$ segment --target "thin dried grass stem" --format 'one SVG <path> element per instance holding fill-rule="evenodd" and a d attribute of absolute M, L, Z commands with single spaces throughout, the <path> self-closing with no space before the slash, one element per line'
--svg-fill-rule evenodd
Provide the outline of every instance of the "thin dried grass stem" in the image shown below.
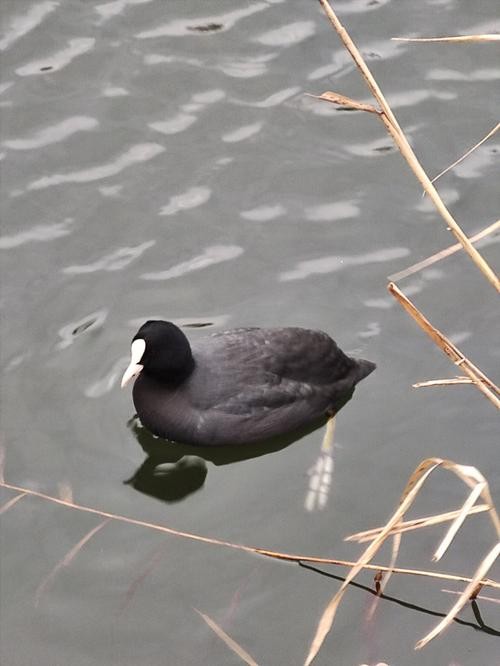
<path fill-rule="evenodd" d="M 411 301 L 407 298 L 395 284 L 391 282 L 388 286 L 389 291 L 416 322 L 455 364 L 459 365 L 462 371 L 466 373 L 481 392 L 500 410 L 500 400 L 498 396 L 500 393 L 500 389 L 483 373 L 463 355 L 460 351 L 443 333 L 433 326 Z"/>
<path fill-rule="evenodd" d="M 470 497 L 462 507 L 437 550 L 437 555 L 443 554 L 471 508 L 470 503 L 481 495 L 488 507 L 488 511 L 498 539 L 500 535 L 500 522 L 489 491 L 488 483 L 482 474 L 474 467 L 457 464 L 450 460 L 438 458 L 427 458 L 419 464 L 409 478 L 401 496 L 398 507 L 386 524 L 371 541 L 355 565 L 349 572 L 344 581 L 323 612 L 311 644 L 304 666 L 311 666 L 333 624 L 339 606 L 348 585 L 367 563 L 371 561 L 384 542 L 401 523 L 403 517 L 412 505 L 429 476 L 439 468 L 450 471 L 460 478 L 472 491 Z M 483 560 L 477 569 L 473 578 L 449 613 L 418 645 L 424 644 L 439 634 L 453 619 L 458 611 L 478 588 L 479 580 L 487 573 L 494 562 L 498 553 L 495 547 Z M 392 565 L 399 546 L 398 540 L 393 547 Z M 389 571 L 395 570 L 390 566 Z"/>
<path fill-rule="evenodd" d="M 440 260 L 446 258 L 463 249 L 462 243 L 456 243 L 441 251 L 419 262 L 414 264 L 406 269 L 388 276 L 388 280 L 396 282 L 430 266 Z M 492 224 L 469 238 L 470 243 L 474 243 L 500 230 L 500 220 L 497 220 Z"/>
<path fill-rule="evenodd" d="M 318 564 L 333 565 L 351 567 L 356 563 L 351 561 L 280 552 L 257 547 L 253 547 L 199 535 L 170 528 L 166 526 L 103 511 L 90 507 L 67 501 L 43 493 L 4 482 L 0 482 L 0 486 L 23 494 L 28 495 L 69 508 L 140 527 L 148 528 L 159 532 L 190 539 L 196 541 L 230 548 L 275 559 L 293 562 L 309 562 Z M 470 582 L 470 578 L 465 576 L 420 570 L 399 568 L 393 569 L 394 573 L 419 576 L 459 582 Z M 378 571 L 388 571 L 391 569 L 383 565 L 373 564 L 362 567 L 369 570 Z M 500 589 L 500 583 L 489 579 L 485 579 L 480 582 L 485 586 Z"/>
<path fill-rule="evenodd" d="M 430 197 L 449 228 L 477 266 L 498 292 L 500 289 L 500 280 L 478 251 L 470 242 L 466 235 L 448 210 L 417 158 L 381 90 L 359 51 L 327 0 L 319 0 L 329 20 L 352 57 L 381 109 L 380 116 L 387 130 L 394 140 L 400 151 L 424 189 Z"/>
<path fill-rule="evenodd" d="M 500 35 L 496 34 L 477 34 L 475 35 L 465 35 L 441 37 L 421 38 L 410 38 L 398 37 L 392 38 L 392 41 L 423 43 L 435 43 L 439 42 L 456 43 L 470 43 L 493 42 L 500 41 Z"/>
<path fill-rule="evenodd" d="M 471 598 L 478 586 L 477 582 L 489 569 L 496 561 L 500 554 L 500 543 L 497 543 L 482 561 L 477 569 L 472 581 L 467 586 L 459 598 L 449 611 L 447 615 L 423 638 L 417 642 L 414 649 L 421 649 L 429 642 L 444 630 L 458 613 Z"/>
<path fill-rule="evenodd" d="M 417 158 L 406 138 L 392 123 L 386 115 L 382 113 L 381 119 L 390 134 L 393 138 L 399 149 L 422 186 L 431 199 L 449 228 L 467 253 L 484 275 L 497 291 L 500 291 L 500 280 L 493 270 L 478 251 L 473 245 L 451 214 Z"/>
<path fill-rule="evenodd" d="M 395 128 L 402 132 L 396 119 L 380 88 L 376 82 L 357 47 L 331 7 L 327 0 L 319 0 L 330 22 L 338 34 L 344 45 L 349 52 L 363 76 L 367 85 L 383 111 L 390 120 Z"/>
<path fill-rule="evenodd" d="M 423 517 L 399 523 L 396 527 L 394 527 L 390 534 L 401 533 L 436 525 L 445 522 L 455 519 L 460 514 L 460 510 L 456 510 L 440 514 Z M 378 527 L 372 529 L 350 535 L 343 540 L 348 541 L 354 541 L 360 543 L 370 541 L 378 535 L 383 528 Z M 490 510 L 488 504 L 481 504 L 471 507 L 468 512 L 468 515 L 480 513 Z"/>
<path fill-rule="evenodd" d="M 499 123 L 491 130 L 478 142 L 468 150 L 459 158 L 433 178 L 432 178 L 431 182 L 433 183 L 456 166 L 459 164 L 496 133 L 500 128 L 500 123 Z"/>

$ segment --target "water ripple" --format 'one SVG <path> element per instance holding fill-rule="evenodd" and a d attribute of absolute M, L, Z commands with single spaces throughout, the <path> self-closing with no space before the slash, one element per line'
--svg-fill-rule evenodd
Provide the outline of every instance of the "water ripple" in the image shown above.
<path fill-rule="evenodd" d="M 123 187 L 122 183 L 110 186 L 100 186 L 98 189 L 101 194 L 106 197 L 118 197 Z"/>
<path fill-rule="evenodd" d="M 208 246 L 204 252 L 184 262 L 182 262 L 167 270 L 158 272 L 148 273 L 141 275 L 141 279 L 154 281 L 159 280 L 166 280 L 178 277 L 190 272 L 196 271 L 207 267 L 216 264 L 237 258 L 244 252 L 243 248 L 239 246 L 227 245 Z"/>
<path fill-rule="evenodd" d="M 13 81 L 7 81 L 0 84 L 0 95 L 2 94 L 11 87 L 14 83 Z"/>
<path fill-rule="evenodd" d="M 189 57 L 173 55 L 167 56 L 160 54 L 150 53 L 143 56 L 143 61 L 145 65 L 168 64 L 175 64 L 179 63 L 184 64 L 188 64 L 196 67 L 200 67 L 203 65 L 203 61 L 201 60 Z"/>
<path fill-rule="evenodd" d="M 477 178 L 487 176 L 491 171 L 492 165 L 498 164 L 498 154 L 500 151 L 500 144 L 489 144 L 476 151 L 465 160 L 454 168 L 455 175 L 460 178 Z"/>
<path fill-rule="evenodd" d="M 381 333 L 381 326 L 379 322 L 369 322 L 365 330 L 358 333 L 358 337 L 363 338 L 368 338 L 372 337 L 377 336 Z"/>
<path fill-rule="evenodd" d="M 150 128 L 167 135 L 179 133 L 184 131 L 197 121 L 197 116 L 184 113 L 180 113 L 165 121 L 155 122 L 149 124 Z"/>
<path fill-rule="evenodd" d="M 108 313 L 108 309 L 104 309 L 93 312 L 76 321 L 67 324 L 60 328 L 58 333 L 61 339 L 61 341 L 55 346 L 60 350 L 64 349 L 73 344 L 76 338 L 89 331 L 93 331 L 102 327 L 107 317 Z"/>
<path fill-rule="evenodd" d="M 229 132 L 225 133 L 222 137 L 222 141 L 228 143 L 234 143 L 246 140 L 246 139 L 250 138 L 260 132 L 264 123 L 258 122 L 253 124 L 243 126 Z"/>
<path fill-rule="evenodd" d="M 332 221 L 349 218 L 356 217 L 360 214 L 360 207 L 353 201 L 336 201 L 338 202 L 327 203 L 305 208 L 305 215 L 308 220 L 315 221 Z"/>
<path fill-rule="evenodd" d="M 335 3 L 335 10 L 341 15 L 347 15 L 361 13 L 366 13 L 370 11 L 378 10 L 393 0 L 350 0 L 347 2 L 341 2 Z"/>
<path fill-rule="evenodd" d="M 409 297 L 414 296 L 422 292 L 429 282 L 442 279 L 445 273 L 440 269 L 433 268 L 422 271 L 419 277 L 415 278 L 413 281 L 406 284 L 404 289 L 405 295 Z M 367 307 L 378 309 L 390 309 L 397 304 L 397 300 L 390 296 L 383 297 L 363 300 L 363 304 Z"/>
<path fill-rule="evenodd" d="M 268 63 L 278 56 L 276 53 L 268 53 L 256 56 L 240 57 L 234 57 L 226 58 L 214 67 L 229 77 L 238 78 L 251 78 L 263 75 L 268 69 Z"/>
<path fill-rule="evenodd" d="M 42 129 L 33 134 L 31 138 L 5 140 L 2 145 L 13 150 L 27 150 L 39 148 L 57 142 L 62 141 L 77 132 L 91 130 L 98 126 L 99 122 L 94 118 L 86 116 L 74 116 L 64 120 L 57 124 Z"/>
<path fill-rule="evenodd" d="M 261 206 L 245 211 L 240 212 L 240 216 L 244 219 L 252 221 L 263 222 L 269 221 L 285 215 L 287 211 L 285 207 L 281 204 L 274 204 L 276 205 Z"/>
<path fill-rule="evenodd" d="M 269 8 L 268 2 L 257 2 L 243 9 L 239 9 L 216 16 L 202 17 L 204 18 L 177 19 L 150 30 L 139 32 L 135 36 L 140 39 L 147 39 L 160 37 L 192 35 L 199 34 L 204 34 L 204 31 L 199 31 L 199 26 L 210 25 L 218 25 L 218 32 L 229 30 L 240 20 Z"/>
<path fill-rule="evenodd" d="M 478 69 L 465 73 L 466 72 L 450 69 L 440 68 L 430 69 L 426 76 L 426 79 L 440 81 L 468 81 L 483 82 L 494 81 L 500 79 L 500 68 L 486 68 Z"/>
<path fill-rule="evenodd" d="M 12 19 L 10 27 L 7 30 L 4 37 L 0 41 L 0 51 L 5 50 L 21 37 L 25 35 L 38 26 L 48 14 L 52 12 L 61 3 L 54 1 L 41 2 L 33 6 L 22 14 Z"/>
<path fill-rule="evenodd" d="M 68 40 L 68 47 L 51 55 L 46 58 L 31 62 L 15 70 L 19 76 L 24 76 L 44 74 L 50 69 L 52 72 L 60 70 L 69 64 L 77 57 L 86 53 L 93 48 L 95 42 L 95 38 L 77 38 Z"/>
<path fill-rule="evenodd" d="M 439 187 L 439 193 L 442 199 L 447 206 L 451 206 L 460 200 L 460 192 L 456 189 L 444 186 Z M 436 211 L 435 205 L 429 197 L 427 196 L 421 198 L 414 209 L 422 213 L 429 214 L 435 217 Z"/>
<path fill-rule="evenodd" d="M 252 40 L 267 46 L 290 46 L 301 42 L 313 35 L 315 32 L 315 23 L 312 21 L 297 21 L 266 32 Z"/>
<path fill-rule="evenodd" d="M 113 252 L 90 264 L 84 265 L 75 265 L 64 268 L 62 272 L 66 274 L 84 274 L 99 271 L 118 271 L 129 265 L 138 258 L 148 249 L 154 245 L 156 241 L 152 240 L 133 247 L 126 247 L 120 248 Z"/>
<path fill-rule="evenodd" d="M 64 183 L 83 183 L 103 179 L 118 174 L 126 168 L 134 164 L 143 162 L 151 159 L 165 151 L 164 147 L 156 143 L 147 143 L 143 144 L 136 144 L 124 153 L 120 155 L 112 162 L 105 164 L 78 171 L 42 177 L 28 185 L 28 190 L 41 189 Z"/>
<path fill-rule="evenodd" d="M 109 86 L 111 87 L 107 87 L 102 90 L 102 95 L 105 97 L 112 97 L 127 96 L 130 94 L 129 91 L 124 88 L 120 87 L 113 87 Z"/>
<path fill-rule="evenodd" d="M 238 100 L 232 100 L 237 105 L 259 108 L 268 108 L 280 105 L 288 99 L 299 93 L 301 89 L 298 85 L 280 90 L 274 93 L 260 102 L 254 102 Z"/>
<path fill-rule="evenodd" d="M 109 392 L 118 382 L 123 372 L 126 368 L 130 360 L 128 357 L 120 357 L 113 365 L 109 372 L 103 377 L 86 388 L 84 392 L 85 396 L 91 398 L 98 398 Z"/>
<path fill-rule="evenodd" d="M 160 122 L 149 123 L 149 127 L 163 134 L 177 134 L 185 130 L 198 120 L 198 118 L 187 113 L 179 113 L 168 120 L 164 120 Z"/>
<path fill-rule="evenodd" d="M 101 23 L 108 19 L 121 13 L 129 6 L 134 5 L 145 4 L 150 2 L 153 0 L 112 0 L 112 1 L 98 5 L 94 9 L 101 17 Z"/>
<path fill-rule="evenodd" d="M 150 123 L 149 127 L 161 133 L 169 135 L 179 133 L 185 130 L 197 121 L 198 117 L 194 113 L 201 111 L 209 104 L 213 104 L 225 98 L 226 94 L 222 89 L 213 89 L 193 94 L 189 102 L 181 107 L 180 112 L 173 117 L 164 121 Z"/>
<path fill-rule="evenodd" d="M 64 222 L 42 225 L 38 225 L 26 230 L 10 236 L 5 235 L 0 237 L 0 249 L 8 249 L 26 244 L 32 242 L 47 242 L 70 234 L 73 230 L 74 218 L 67 218 Z"/>
<path fill-rule="evenodd" d="M 206 187 L 192 187 L 183 193 L 171 197 L 169 203 L 160 210 L 159 215 L 170 216 L 182 210 L 185 210 L 197 207 L 203 204 L 209 200 L 211 196 L 211 190 Z"/>
<path fill-rule="evenodd" d="M 218 327 L 226 326 L 228 321 L 231 319 L 229 314 L 214 315 L 212 314 L 205 316 L 200 315 L 195 317 L 169 318 L 169 320 L 178 326 L 181 327 L 195 328 L 213 326 Z M 127 322 L 128 326 L 133 329 L 136 330 L 141 327 L 144 322 L 148 320 L 163 320 L 166 314 L 149 314 L 142 317 L 133 318 Z"/>
<path fill-rule="evenodd" d="M 316 80 L 337 75 L 344 71 L 350 71 L 354 69 L 354 65 L 350 56 L 345 49 L 339 49 L 333 53 L 331 63 L 319 67 L 313 70 L 308 76 L 308 80 Z M 381 41 L 367 42 L 363 47 L 362 54 L 365 60 L 369 61 L 382 59 L 386 61 L 401 55 L 401 52 L 405 51 L 409 48 L 401 42 Z"/>
<path fill-rule="evenodd" d="M 394 248 L 387 248 L 362 255 L 345 256 L 335 255 L 299 262 L 295 269 L 280 274 L 279 281 L 289 281 L 303 279 L 316 274 L 323 274 L 335 272 L 342 270 L 347 267 L 362 265 L 370 263 L 380 263 L 408 256 L 410 252 L 408 248 L 396 247 Z"/>
<path fill-rule="evenodd" d="M 411 106 L 416 106 L 421 103 L 430 99 L 436 99 L 442 101 L 450 101 L 455 100 L 457 96 L 455 92 L 448 91 L 428 90 L 422 89 L 417 89 L 413 90 L 409 90 L 398 93 L 392 93 L 389 97 L 390 104 L 393 109 Z M 368 98 L 364 101 L 369 104 L 373 101 Z"/>

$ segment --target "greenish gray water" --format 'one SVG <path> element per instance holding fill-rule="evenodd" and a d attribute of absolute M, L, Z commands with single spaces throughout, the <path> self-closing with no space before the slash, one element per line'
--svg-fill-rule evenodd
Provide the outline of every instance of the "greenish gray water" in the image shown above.
<path fill-rule="evenodd" d="M 413 381 L 453 376 L 454 368 L 386 294 L 386 276 L 444 248 L 453 241 L 375 117 L 340 110 L 305 96 L 331 90 L 368 101 L 367 89 L 315 2 L 117 0 L 108 2 L 9 1 L 3 8 L 2 127 L 2 423 L 6 481 L 54 495 L 71 492 L 76 502 L 110 512 L 226 540 L 290 552 L 355 559 L 361 550 L 342 541 L 344 535 L 385 522 L 413 468 L 426 456 L 439 456 L 480 467 L 498 496 L 498 427 L 493 407 L 472 387 L 412 390 Z M 313 571 L 116 522 L 104 525 L 68 565 L 55 568 L 79 540 L 100 523 L 97 517 L 26 497 L 3 514 L 0 652 L 4 665 L 67 664 L 74 666 L 230 664 L 241 663 L 195 614 L 194 607 L 211 616 L 262 665 L 302 664 L 322 610 L 340 583 Z M 203 466 L 193 449 L 163 445 L 127 424 L 133 413 L 131 395 L 118 389 L 133 334 L 142 321 L 153 316 L 209 327 L 187 329 L 192 337 L 225 327 L 299 325 L 327 330 L 349 352 L 379 364 L 338 417 L 333 458 L 321 457 L 321 429 L 284 448 L 211 453 Z M 390 41 L 391 36 L 498 32 L 493 0 L 467 6 L 448 0 L 421 3 L 355 0 L 336 4 L 430 175 L 450 164 L 498 122 L 498 48 L 494 45 L 410 45 Z M 317 663 L 348 666 L 385 661 L 392 666 L 493 664 L 498 651 L 498 606 L 482 602 L 483 631 L 468 606 L 447 633 L 416 654 L 412 648 L 457 598 L 439 590 L 454 586 L 394 576 L 372 620 L 367 615 L 373 596 L 363 588 L 350 589 Z M 405 292 L 488 374 L 499 364 L 497 303 L 494 292 L 467 258 L 457 255 L 402 282 Z M 498 218 L 498 140 L 494 138 L 441 181 L 439 190 L 469 235 Z M 436 569 L 471 574 L 493 540 L 487 520 L 469 520 L 458 542 Z M 443 474 L 432 482 L 416 508 L 420 515 L 459 506 L 465 493 L 458 481 Z M 442 531 L 408 537 L 398 562 L 403 566 L 431 568 L 430 558 Z M 484 257 L 498 266 L 498 238 L 483 242 Z M 2 489 L 2 503 L 15 496 Z M 343 570 L 324 568 L 337 577 Z"/>

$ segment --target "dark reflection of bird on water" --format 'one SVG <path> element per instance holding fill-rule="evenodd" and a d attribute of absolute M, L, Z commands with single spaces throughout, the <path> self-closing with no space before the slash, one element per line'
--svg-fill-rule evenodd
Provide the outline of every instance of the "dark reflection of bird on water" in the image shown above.
<path fill-rule="evenodd" d="M 180 501 L 203 486 L 208 472 L 207 461 L 219 466 L 254 458 L 281 450 L 310 433 L 327 420 L 326 418 L 294 433 L 255 444 L 240 446 L 218 446 L 206 447 L 187 445 L 169 441 L 156 437 L 142 426 L 138 418 L 134 416 L 127 424 L 147 456 L 145 460 L 132 476 L 124 482 L 138 491 L 166 502 Z"/>

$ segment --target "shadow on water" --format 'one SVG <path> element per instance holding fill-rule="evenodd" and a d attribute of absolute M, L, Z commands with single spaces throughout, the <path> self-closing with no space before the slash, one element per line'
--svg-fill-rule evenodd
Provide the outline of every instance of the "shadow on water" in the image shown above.
<path fill-rule="evenodd" d="M 398 598 L 383 593 L 379 595 L 373 587 L 367 586 L 351 580 L 350 586 L 366 591 L 375 596 L 380 596 L 380 598 L 398 605 L 405 608 L 440 618 L 445 617 L 446 613 L 430 609 L 411 602 L 404 601 Z M 477 624 L 457 617 L 452 621 L 460 625 L 470 627 L 479 631 L 495 636 L 500 636 L 500 631 L 485 624 L 480 612 L 478 604 L 476 600 L 471 600 L 471 605 Z M 303 562 L 299 562 L 299 566 L 303 568 L 326 577 L 343 582 L 346 578 L 325 571 L 317 567 Z"/>
<path fill-rule="evenodd" d="M 220 466 L 251 459 L 282 450 L 315 430 L 326 423 L 326 417 L 307 427 L 285 436 L 277 437 L 254 444 L 231 446 L 192 446 L 158 438 L 143 427 L 135 415 L 127 424 L 147 457 L 141 465 L 129 479 L 124 482 L 140 492 L 166 502 L 174 502 L 179 501 L 201 488 L 205 482 L 208 471 L 207 462 Z"/>

